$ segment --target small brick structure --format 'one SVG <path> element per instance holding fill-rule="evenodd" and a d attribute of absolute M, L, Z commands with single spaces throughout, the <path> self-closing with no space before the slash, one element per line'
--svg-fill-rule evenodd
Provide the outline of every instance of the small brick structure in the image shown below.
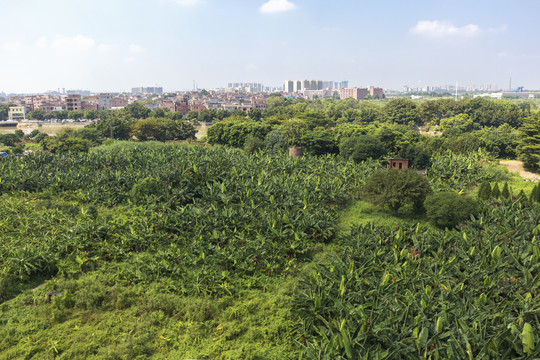
<path fill-rule="evenodd" d="M 394 158 L 390 158 L 389 161 L 389 169 L 390 169 L 394 168 L 399 170 L 408 168 L 409 166 L 409 160 L 407 159 Z"/>

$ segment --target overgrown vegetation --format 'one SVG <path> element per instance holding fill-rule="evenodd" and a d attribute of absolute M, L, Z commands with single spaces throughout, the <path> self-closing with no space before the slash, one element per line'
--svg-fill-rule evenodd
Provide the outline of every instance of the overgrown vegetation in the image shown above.
<path fill-rule="evenodd" d="M 207 110 L 189 113 L 186 119 L 160 109 L 153 111 L 135 103 L 120 111 L 99 113 L 101 120 L 81 130 L 65 130 L 54 137 L 38 132 L 1 135 L 2 150 L 16 155 L 32 148 L 36 153 L 0 158 L 0 358 L 141 359 L 189 358 L 206 359 L 308 359 L 535 358 L 540 356 L 539 286 L 540 248 L 538 244 L 540 189 L 496 166 L 495 157 L 528 156 L 534 168 L 536 116 L 525 104 L 478 99 L 455 102 L 446 99 L 416 103 L 401 99 L 380 103 L 328 100 L 307 102 L 271 96 L 268 110 L 250 113 Z M 163 144 L 168 140 L 193 138 L 193 121 L 215 121 L 208 131 L 207 145 Z M 382 170 L 389 156 L 405 157 L 416 170 Z M 287 146 L 303 146 L 305 156 L 294 160 L 284 155 Z M 423 136 L 416 126 L 442 127 L 442 136 Z"/>

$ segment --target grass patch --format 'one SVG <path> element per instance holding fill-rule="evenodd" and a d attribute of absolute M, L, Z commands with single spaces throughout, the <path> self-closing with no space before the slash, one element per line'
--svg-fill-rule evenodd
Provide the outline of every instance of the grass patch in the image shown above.
<path fill-rule="evenodd" d="M 512 196 L 516 196 L 521 192 L 519 191 L 523 190 L 528 198 L 533 188 L 537 183 L 532 182 L 523 178 L 516 173 L 509 173 L 510 179 L 507 183 L 508 183 L 509 189 Z M 477 199 L 478 195 L 479 185 L 467 193 L 467 194 Z M 502 192 L 505 182 L 497 182 L 499 188 Z M 496 182 L 491 182 L 492 187 Z"/>
<path fill-rule="evenodd" d="M 110 284 L 105 274 L 88 273 L 77 280 L 57 279 L 49 282 L 42 288 L 25 292 L 12 301 L 0 305 L 0 359 L 28 358 L 43 359 L 59 357 L 73 359 L 286 359 L 293 358 L 297 350 L 292 332 L 296 321 L 292 314 L 294 289 L 298 286 L 295 279 L 279 279 L 265 289 L 245 290 L 235 296 L 226 296 L 217 298 L 185 297 L 163 289 L 164 284 L 155 283 L 148 286 L 128 284 Z M 46 304 L 44 295 L 55 287 L 62 294 Z"/>
<path fill-rule="evenodd" d="M 352 225 L 363 225 L 372 224 L 376 226 L 393 227 L 408 227 L 413 226 L 420 222 L 424 225 L 428 225 L 428 222 L 421 216 L 414 214 L 410 205 L 402 207 L 396 215 L 366 201 L 355 200 L 349 202 L 345 209 L 340 213 L 340 231 L 348 231 Z"/>

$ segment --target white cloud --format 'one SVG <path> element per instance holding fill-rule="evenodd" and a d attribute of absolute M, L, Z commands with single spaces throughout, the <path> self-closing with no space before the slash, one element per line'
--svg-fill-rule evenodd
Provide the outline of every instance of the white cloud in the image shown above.
<path fill-rule="evenodd" d="M 43 36 L 36 40 L 36 44 L 35 42 L 37 48 L 42 49 L 46 48 L 48 45 L 48 40 L 46 36 Z"/>
<path fill-rule="evenodd" d="M 95 44 L 95 40 L 81 35 L 77 35 L 73 37 L 68 37 L 57 35 L 55 39 L 51 43 L 52 48 L 57 50 L 61 52 L 71 53 L 76 52 L 82 52 L 90 50 Z"/>
<path fill-rule="evenodd" d="M 99 44 L 97 47 L 99 53 L 100 53 L 104 54 L 109 53 L 117 49 L 119 47 L 115 44 Z"/>
<path fill-rule="evenodd" d="M 22 43 L 17 41 L 13 42 L 6 42 L 3 46 L 4 50 L 7 52 L 14 52 L 20 50 L 22 47 Z"/>
<path fill-rule="evenodd" d="M 464 37 L 473 37 L 480 34 L 482 32 L 481 28 L 477 25 L 473 24 L 466 25 L 461 27 L 457 27 L 451 23 L 442 21 L 434 20 L 436 21 L 420 21 L 409 31 L 412 33 L 418 35 L 427 37 L 436 38 L 451 36 Z"/>
<path fill-rule="evenodd" d="M 288 11 L 292 10 L 296 8 L 295 4 L 287 0 L 269 0 L 269 1 L 263 4 L 260 8 L 260 12 L 265 13 L 275 13 Z"/>
<path fill-rule="evenodd" d="M 145 52 L 145 49 L 141 46 L 133 44 L 132 43 L 129 47 L 129 52 L 132 54 L 141 54 Z"/>

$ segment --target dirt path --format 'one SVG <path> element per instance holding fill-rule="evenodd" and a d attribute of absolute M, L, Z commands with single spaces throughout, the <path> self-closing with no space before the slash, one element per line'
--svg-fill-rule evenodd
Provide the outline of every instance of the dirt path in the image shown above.
<path fill-rule="evenodd" d="M 522 178 L 537 181 L 539 177 L 540 179 L 540 174 L 536 174 L 525 170 L 521 161 L 513 160 L 502 160 L 498 162 L 501 163 L 499 164 L 506 166 L 510 172 L 517 172 Z"/>

